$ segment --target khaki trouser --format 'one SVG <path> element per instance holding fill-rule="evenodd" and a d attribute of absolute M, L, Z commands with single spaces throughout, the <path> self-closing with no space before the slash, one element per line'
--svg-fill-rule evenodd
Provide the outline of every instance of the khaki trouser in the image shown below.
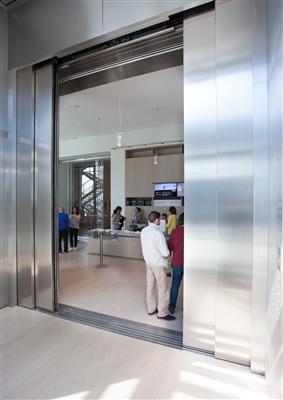
<path fill-rule="evenodd" d="M 169 300 L 169 296 L 168 279 L 166 273 L 165 267 L 161 267 L 151 266 L 147 265 L 147 287 L 146 296 L 148 312 L 151 313 L 158 309 L 158 316 L 163 317 L 169 314 L 168 310 Z M 155 286 L 157 285 L 158 301 L 156 305 Z"/>

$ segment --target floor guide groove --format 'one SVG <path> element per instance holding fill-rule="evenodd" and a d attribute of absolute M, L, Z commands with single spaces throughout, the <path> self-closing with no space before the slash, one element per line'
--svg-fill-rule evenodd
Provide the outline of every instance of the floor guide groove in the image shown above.
<path fill-rule="evenodd" d="M 182 333 L 178 331 L 158 327 L 125 319 L 102 314 L 62 304 L 60 304 L 54 314 L 59 317 L 100 329 L 127 336 L 163 345 L 179 349 L 183 349 L 183 340 Z"/>

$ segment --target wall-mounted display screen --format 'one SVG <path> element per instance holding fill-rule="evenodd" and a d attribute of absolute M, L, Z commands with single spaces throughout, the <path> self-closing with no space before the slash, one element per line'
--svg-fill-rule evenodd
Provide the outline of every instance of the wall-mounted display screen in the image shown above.
<path fill-rule="evenodd" d="M 183 182 L 179 182 L 177 185 L 177 196 L 180 197 L 184 197 L 184 184 Z"/>
<path fill-rule="evenodd" d="M 155 184 L 154 185 L 154 197 L 157 198 L 172 198 L 177 197 L 177 183 L 157 183 Z"/>

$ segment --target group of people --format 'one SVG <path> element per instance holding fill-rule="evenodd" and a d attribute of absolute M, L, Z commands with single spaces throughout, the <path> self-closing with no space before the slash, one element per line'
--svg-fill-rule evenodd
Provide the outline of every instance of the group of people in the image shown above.
<path fill-rule="evenodd" d="M 162 232 L 166 235 L 170 235 L 172 232 L 177 226 L 177 219 L 178 221 L 177 215 L 177 211 L 175 207 L 173 206 L 172 205 L 169 209 L 169 219 L 168 216 L 166 213 L 162 213 L 160 219 L 160 228 Z"/>
<path fill-rule="evenodd" d="M 69 248 L 68 243 L 70 238 L 70 251 L 76 251 L 78 247 L 78 235 L 80 224 L 81 216 L 78 207 L 73 207 L 70 216 L 65 212 L 65 208 L 60 208 L 58 215 L 59 233 L 59 254 L 68 253 Z M 62 248 L 62 242 L 63 240 L 64 250 Z"/>
<path fill-rule="evenodd" d="M 122 215 L 122 208 L 121 206 L 117 206 L 114 210 L 111 219 L 112 225 L 112 229 L 115 230 L 120 230 L 124 227 L 124 223 L 126 219 L 126 217 Z M 136 227 L 140 224 L 142 223 L 143 216 L 142 211 L 140 207 L 136 207 L 135 210 L 134 216 L 132 218 L 132 222 L 130 226 L 129 224 L 129 229 L 131 230 L 135 230 L 134 227 Z"/>
<path fill-rule="evenodd" d="M 143 255 L 146 265 L 147 275 L 147 285 L 146 294 L 147 310 L 149 315 L 157 314 L 157 318 L 169 321 L 176 320 L 174 315 L 176 307 L 179 289 L 183 278 L 184 252 L 184 212 L 177 218 L 177 212 L 175 207 L 169 207 L 169 219 L 166 214 L 161 214 L 156 211 L 150 211 L 148 218 L 148 226 L 141 230 L 141 242 Z M 76 251 L 78 242 L 78 235 L 81 217 L 78 207 L 73 207 L 70 216 L 66 213 L 64 208 L 60 208 L 58 216 L 59 228 L 59 254 L 68 253 L 68 242 L 70 238 L 70 249 Z M 124 224 L 126 218 L 122 215 L 122 208 L 117 206 L 112 215 L 112 228 L 115 230 L 121 230 Z M 132 223 L 136 225 L 141 224 L 142 212 L 140 208 L 136 207 Z M 171 254 L 172 278 L 171 288 L 169 291 L 167 268 L 170 256 Z M 155 292 L 156 286 L 158 295 L 157 302 Z M 62 248 L 62 240 L 64 244 L 64 251 Z"/>
<path fill-rule="evenodd" d="M 141 235 L 141 242 L 143 255 L 147 269 L 147 287 L 146 292 L 147 310 L 149 315 L 157 314 L 157 318 L 169 321 L 176 320 L 175 316 L 171 315 L 175 313 L 179 289 L 183 278 L 184 254 L 184 213 L 180 214 L 178 219 L 175 206 L 169 208 L 170 215 L 166 225 L 167 232 L 169 236 L 169 240 L 167 245 L 166 237 L 160 228 L 161 216 L 159 212 L 155 211 L 150 212 L 148 217 L 149 225 L 142 230 Z M 171 263 L 173 275 L 172 276 L 171 290 L 169 290 L 166 270 L 168 263 L 168 258 L 172 252 L 172 258 Z M 158 298 L 156 302 L 155 289 L 157 287 Z"/>

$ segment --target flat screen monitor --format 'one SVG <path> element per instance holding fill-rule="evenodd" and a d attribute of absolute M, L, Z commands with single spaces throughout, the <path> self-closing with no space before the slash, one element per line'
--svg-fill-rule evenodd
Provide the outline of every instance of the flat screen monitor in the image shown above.
<path fill-rule="evenodd" d="M 177 183 L 157 183 L 155 184 L 154 185 L 154 197 L 157 198 L 173 198 L 177 197 Z"/>
<path fill-rule="evenodd" d="M 177 196 L 180 197 L 184 197 L 184 184 L 185 183 L 181 182 L 177 184 Z"/>

